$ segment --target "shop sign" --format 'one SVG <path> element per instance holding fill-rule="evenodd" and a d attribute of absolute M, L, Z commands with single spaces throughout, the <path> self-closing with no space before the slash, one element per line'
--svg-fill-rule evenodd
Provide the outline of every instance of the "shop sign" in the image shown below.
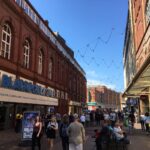
<path fill-rule="evenodd" d="M 45 88 L 38 85 L 35 85 L 26 81 L 24 81 L 20 79 L 15 79 L 15 81 L 12 81 L 12 78 L 4 74 L 2 77 L 2 81 L 1 85 L 2 87 L 16 90 L 30 93 L 35 94 L 36 94 L 49 97 L 53 97 L 53 90 L 51 89 Z"/>
<path fill-rule="evenodd" d="M 128 100 L 126 102 L 127 105 L 136 106 L 138 103 L 138 98 L 128 98 Z"/>
<path fill-rule="evenodd" d="M 95 102 L 88 102 L 87 105 L 90 106 L 96 106 L 98 104 Z"/>
<path fill-rule="evenodd" d="M 54 106 L 58 106 L 58 99 L 50 97 L 43 96 L 30 93 L 22 92 L 9 89 L 4 88 L 0 88 L 0 101 L 2 100 L 4 102 L 23 103 L 32 104 L 41 105 Z"/>
<path fill-rule="evenodd" d="M 77 106 L 81 106 L 81 103 L 73 101 L 70 101 L 69 105 Z"/>
<path fill-rule="evenodd" d="M 40 113 L 37 111 L 27 111 L 29 112 L 24 112 L 23 116 L 22 125 L 22 138 L 23 142 L 25 140 L 32 140 L 32 138 L 33 128 L 36 116 L 38 116 Z"/>

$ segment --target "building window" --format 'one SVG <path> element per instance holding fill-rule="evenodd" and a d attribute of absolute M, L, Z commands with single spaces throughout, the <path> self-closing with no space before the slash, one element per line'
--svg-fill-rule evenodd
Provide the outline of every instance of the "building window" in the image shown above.
<path fill-rule="evenodd" d="M 21 6 L 21 0 L 15 0 L 16 3 L 20 6 Z"/>
<path fill-rule="evenodd" d="M 10 24 L 4 24 L 3 28 L 2 29 L 2 38 L 1 43 L 0 56 L 1 56 L 7 59 L 10 59 L 10 55 L 11 45 L 12 34 L 11 29 L 9 25 Z"/>
<path fill-rule="evenodd" d="M 43 68 L 43 55 L 42 50 L 39 51 L 38 62 L 38 74 L 42 74 Z"/>
<path fill-rule="evenodd" d="M 147 0 L 146 11 L 146 18 L 148 24 L 150 21 L 150 0 Z"/>
<path fill-rule="evenodd" d="M 48 68 L 48 77 L 51 81 L 52 79 L 52 75 L 53 77 L 52 73 L 53 75 L 53 60 L 54 59 L 50 58 Z"/>
<path fill-rule="evenodd" d="M 23 65 L 25 68 L 29 69 L 30 53 L 30 47 L 31 49 L 30 44 L 28 40 L 25 40 L 24 48 L 24 52 Z"/>

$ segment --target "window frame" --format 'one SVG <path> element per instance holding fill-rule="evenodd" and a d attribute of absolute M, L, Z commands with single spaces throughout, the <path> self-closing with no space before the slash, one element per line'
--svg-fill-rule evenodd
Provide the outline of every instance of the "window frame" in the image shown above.
<path fill-rule="evenodd" d="M 31 68 L 30 67 L 30 55 L 31 47 L 30 43 L 28 39 L 27 40 L 26 38 L 25 43 L 23 47 L 23 51 L 24 49 L 23 54 L 23 67 L 25 67 L 27 69 Z M 27 45 L 26 46 L 26 44 L 27 44 Z"/>
<path fill-rule="evenodd" d="M 44 61 L 43 56 L 43 50 L 41 49 L 39 50 L 38 61 L 38 74 L 40 74 L 40 76 L 43 72 L 43 59 Z"/>
<path fill-rule="evenodd" d="M 9 24 L 10 23 L 4 23 L 3 28 L 2 26 L 2 31 L 1 35 L 2 35 L 1 41 L 0 56 L 7 59 L 10 59 L 11 53 L 12 39 L 12 30 Z"/>
<path fill-rule="evenodd" d="M 53 58 L 51 58 L 49 59 L 48 68 L 48 79 L 52 80 L 53 78 Z"/>

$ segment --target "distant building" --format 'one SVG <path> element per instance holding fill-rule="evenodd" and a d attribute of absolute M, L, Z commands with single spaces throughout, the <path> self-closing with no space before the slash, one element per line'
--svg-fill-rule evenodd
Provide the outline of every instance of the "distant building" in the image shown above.
<path fill-rule="evenodd" d="M 119 93 L 106 87 L 107 86 L 91 86 L 93 87 L 88 87 L 87 90 L 87 101 L 88 109 L 90 110 L 94 110 L 99 107 L 106 108 L 118 109 L 119 111 L 121 108 L 121 100 L 122 98 L 121 93 Z"/>

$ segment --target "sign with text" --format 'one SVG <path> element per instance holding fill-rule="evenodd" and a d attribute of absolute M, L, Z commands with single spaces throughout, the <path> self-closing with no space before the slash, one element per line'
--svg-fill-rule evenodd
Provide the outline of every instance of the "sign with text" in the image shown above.
<path fill-rule="evenodd" d="M 87 105 L 90 106 L 96 106 L 98 104 L 95 102 L 88 102 Z"/>
<path fill-rule="evenodd" d="M 10 89 L 14 89 L 15 90 L 29 93 L 41 95 L 42 96 L 52 97 L 54 96 L 53 92 L 54 94 L 54 89 L 42 87 L 38 85 L 35 85 L 29 82 L 21 80 L 22 79 L 16 79 L 13 81 L 12 82 L 12 78 L 5 74 L 2 76 L 2 80 L 1 87 L 2 87 Z"/>

